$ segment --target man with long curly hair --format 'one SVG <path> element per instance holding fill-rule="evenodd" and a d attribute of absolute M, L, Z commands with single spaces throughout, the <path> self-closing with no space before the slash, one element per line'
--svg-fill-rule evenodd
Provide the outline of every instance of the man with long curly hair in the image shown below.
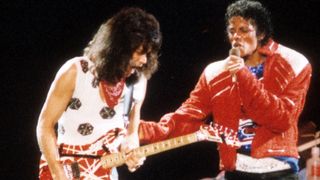
<path fill-rule="evenodd" d="M 126 153 L 126 163 L 130 171 L 134 171 L 143 163 L 144 158 L 134 155 L 131 150 L 139 146 L 138 131 L 140 116 L 140 111 L 145 95 L 147 81 L 156 70 L 158 62 L 158 53 L 162 40 L 159 24 L 154 16 L 138 8 L 125 8 L 103 23 L 88 45 L 84 50 L 83 56 L 70 59 L 61 67 L 52 83 L 39 117 L 37 128 L 37 136 L 40 149 L 43 155 L 41 159 L 39 179 L 114 179 L 112 175 L 113 169 L 103 169 L 100 162 L 100 156 L 120 150 Z M 126 103 L 127 97 L 131 103 Z M 57 132 L 55 128 L 57 123 Z"/>

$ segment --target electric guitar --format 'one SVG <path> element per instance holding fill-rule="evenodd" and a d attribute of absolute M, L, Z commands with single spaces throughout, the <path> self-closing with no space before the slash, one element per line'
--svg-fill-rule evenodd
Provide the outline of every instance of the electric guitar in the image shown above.
<path fill-rule="evenodd" d="M 59 149 L 60 159 L 64 169 L 65 173 L 69 179 L 82 179 L 109 178 L 112 168 L 120 166 L 125 163 L 125 153 L 117 150 L 121 143 L 122 139 L 125 135 L 125 132 L 119 129 L 112 129 L 93 143 L 79 146 L 61 144 Z M 199 130 L 193 133 L 146 145 L 133 149 L 133 152 L 141 157 L 145 157 L 197 142 L 202 141 L 210 141 L 220 143 L 224 143 L 230 146 L 237 147 L 241 147 L 237 137 L 237 133 L 232 130 L 216 124 L 214 125 L 202 125 Z M 40 176 L 43 179 L 50 179 L 51 175 L 47 163 L 45 159 L 41 159 L 40 166 Z M 78 152 L 82 152 L 82 154 L 76 153 Z"/>
<path fill-rule="evenodd" d="M 201 141 L 210 141 L 220 143 L 224 143 L 228 145 L 236 148 L 240 147 L 240 143 L 237 137 L 237 133 L 230 129 L 221 126 L 216 124 L 215 125 L 209 124 L 211 125 L 205 125 L 201 126 L 199 130 L 193 133 L 158 142 L 146 145 L 133 149 L 133 153 L 138 155 L 144 157 L 150 156 L 156 154 L 173 149 L 193 143 Z M 121 166 L 125 163 L 125 158 L 126 156 L 124 152 L 120 152 L 118 153 L 114 153 L 105 155 L 101 157 L 100 162 L 103 168 L 109 168 Z"/>

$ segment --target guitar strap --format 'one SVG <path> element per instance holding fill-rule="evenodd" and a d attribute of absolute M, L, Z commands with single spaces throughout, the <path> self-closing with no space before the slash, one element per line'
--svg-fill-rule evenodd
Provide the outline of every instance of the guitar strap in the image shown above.
<path fill-rule="evenodd" d="M 129 115 L 130 113 L 133 100 L 133 91 L 134 87 L 133 89 L 134 84 L 132 83 L 127 83 L 127 86 L 128 90 L 125 95 L 124 100 L 124 110 L 123 115 L 125 127 L 127 127 L 129 123 Z"/>

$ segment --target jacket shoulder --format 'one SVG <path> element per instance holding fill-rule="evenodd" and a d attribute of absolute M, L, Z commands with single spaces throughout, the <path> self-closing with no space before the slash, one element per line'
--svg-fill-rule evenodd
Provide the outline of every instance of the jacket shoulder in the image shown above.
<path fill-rule="evenodd" d="M 276 53 L 280 54 L 280 55 L 292 68 L 296 76 L 306 67 L 309 63 L 308 59 L 302 54 L 298 52 L 297 51 L 282 45 L 279 45 L 278 49 L 277 49 Z"/>
<path fill-rule="evenodd" d="M 209 82 L 220 74 L 226 70 L 226 64 L 227 60 L 225 58 L 224 60 L 220 60 L 213 62 L 206 66 L 205 71 L 204 69 L 204 74 L 206 78 L 207 82 Z"/>

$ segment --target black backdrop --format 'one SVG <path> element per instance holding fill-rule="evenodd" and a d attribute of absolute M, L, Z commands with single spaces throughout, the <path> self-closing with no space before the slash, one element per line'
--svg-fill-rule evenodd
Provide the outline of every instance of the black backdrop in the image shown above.
<path fill-rule="evenodd" d="M 81 55 L 83 49 L 101 23 L 123 7 L 130 6 L 138 6 L 155 15 L 160 22 L 164 39 L 160 59 L 160 68 L 148 83 L 148 90 L 142 112 L 142 119 L 156 121 L 165 113 L 175 110 L 189 94 L 203 69 L 208 63 L 226 57 L 229 47 L 225 39 L 224 28 L 224 12 L 229 0 L 186 0 L 182 1 L 164 0 L 93 0 L 73 1 L 69 0 L 61 1 L 33 1 L 29 0 L 23 1 L 12 0 L 0 3 L 1 67 L 2 80 L 1 97 L 1 118 L 0 122 L 1 162 L 0 175 L 7 179 L 36 179 L 38 171 L 37 167 L 40 154 L 37 144 L 35 132 L 38 114 L 43 103 L 50 84 L 57 70 L 67 59 Z M 283 44 L 302 52 L 310 61 L 313 67 L 313 77 L 307 100 L 306 106 L 300 119 L 300 125 L 310 120 L 319 125 L 319 69 L 320 31 L 318 7 L 320 3 L 316 0 L 299 0 L 295 1 L 285 0 L 278 1 L 263 1 L 271 12 L 275 28 L 275 39 Z M 146 160 L 144 165 L 134 174 L 128 173 L 125 166 L 119 167 L 120 179 L 196 179 L 215 176 L 218 172 L 218 158 L 215 143 L 202 142 L 150 157 Z"/>

